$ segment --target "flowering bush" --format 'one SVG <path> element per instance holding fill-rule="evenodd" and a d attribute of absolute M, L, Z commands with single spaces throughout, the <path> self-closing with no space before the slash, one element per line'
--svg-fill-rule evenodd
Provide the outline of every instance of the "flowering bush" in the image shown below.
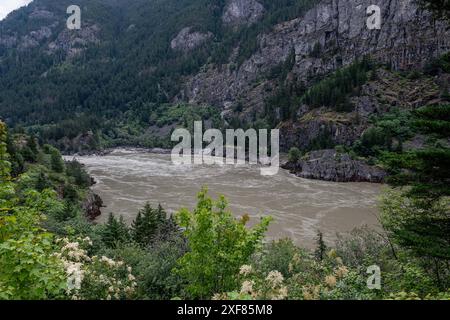
<path fill-rule="evenodd" d="M 255 272 L 252 266 L 248 265 L 243 265 L 240 269 L 239 277 L 241 278 L 242 284 L 239 292 L 236 291 L 222 294 L 216 294 L 212 299 L 221 300 L 282 300 L 287 298 L 288 294 L 288 290 L 284 283 L 284 276 L 278 271 L 271 271 L 264 277 L 259 273 Z"/>
<path fill-rule="evenodd" d="M 61 251 L 54 255 L 60 258 L 63 262 L 67 278 L 67 293 L 73 300 L 84 299 L 88 300 L 99 299 L 116 300 L 133 298 L 137 284 L 132 273 L 132 268 L 128 266 L 122 261 L 116 261 L 105 256 L 99 257 L 95 256 L 90 257 L 87 252 L 87 247 L 92 246 L 92 241 L 87 237 L 83 239 L 79 238 L 72 242 L 67 238 L 59 239 L 62 244 Z"/>
<path fill-rule="evenodd" d="M 344 265 L 342 260 L 337 254 L 335 250 L 330 250 L 322 260 L 318 260 L 307 254 L 295 254 L 289 266 L 292 275 L 287 282 L 290 293 L 289 298 L 294 299 L 314 300 L 323 299 L 359 299 L 363 293 L 367 291 L 365 279 L 353 270 Z"/>

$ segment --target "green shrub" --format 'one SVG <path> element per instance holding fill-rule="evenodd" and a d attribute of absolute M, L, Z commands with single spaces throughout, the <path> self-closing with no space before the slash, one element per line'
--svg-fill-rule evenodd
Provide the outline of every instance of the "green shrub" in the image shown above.
<path fill-rule="evenodd" d="M 197 207 L 192 212 L 186 209 L 181 210 L 176 216 L 179 226 L 185 229 L 183 233 L 189 244 L 189 250 L 183 257 L 179 259 L 175 271 L 183 279 L 188 283 L 186 290 L 190 298 L 211 298 L 214 293 L 232 291 L 237 285 L 235 276 L 242 265 L 248 262 L 250 258 L 260 246 L 271 219 L 263 218 L 261 222 L 251 229 L 247 229 L 246 225 L 247 219 L 237 220 L 227 209 L 226 200 L 222 197 L 215 202 L 207 196 L 207 190 L 203 189 L 199 194 Z"/>
<path fill-rule="evenodd" d="M 301 151 L 296 147 L 293 147 L 289 150 L 288 157 L 289 162 L 296 163 L 299 161 L 302 155 Z"/>

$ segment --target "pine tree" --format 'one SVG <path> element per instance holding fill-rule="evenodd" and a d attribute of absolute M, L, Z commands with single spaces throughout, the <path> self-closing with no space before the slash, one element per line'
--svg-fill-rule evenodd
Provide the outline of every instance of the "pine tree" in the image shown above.
<path fill-rule="evenodd" d="M 7 152 L 7 129 L 6 125 L 2 122 L 0 120 L 0 183 L 1 183 L 9 181 L 10 177 L 11 169 L 11 164 L 9 161 L 9 156 Z"/>
<path fill-rule="evenodd" d="M 327 250 L 327 247 L 324 241 L 323 237 L 323 233 L 319 230 L 317 233 L 316 244 L 315 256 L 317 260 L 322 261 Z"/>
<path fill-rule="evenodd" d="M 16 177 L 24 171 L 24 159 L 20 152 L 18 152 L 18 151 L 13 138 L 11 134 L 7 134 L 7 151 L 10 156 L 11 168 L 11 176 Z"/>
<path fill-rule="evenodd" d="M 164 209 L 159 205 L 157 209 L 153 209 L 149 203 L 146 203 L 143 209 L 139 211 L 137 216 L 135 220 L 132 225 L 132 232 L 133 240 L 138 243 L 144 246 L 150 245 L 161 233 L 163 228 L 167 222 L 166 219 L 166 213 Z"/>
<path fill-rule="evenodd" d="M 394 153 L 387 153 L 384 159 L 390 170 L 394 174 L 388 181 L 391 185 L 400 187 L 405 185 L 412 186 L 408 193 L 409 196 L 426 200 L 437 200 L 450 195 L 450 149 L 446 143 L 438 143 L 422 149 L 398 154 Z M 414 125 L 423 133 L 433 136 L 438 139 L 448 139 L 450 136 L 450 105 L 437 105 L 422 108 L 416 111 Z"/>
<path fill-rule="evenodd" d="M 51 167 L 55 172 L 62 173 L 64 170 L 64 163 L 60 153 L 57 149 L 53 148 L 51 152 Z"/>
<path fill-rule="evenodd" d="M 125 223 L 122 215 L 118 220 L 111 212 L 106 223 L 103 227 L 101 234 L 102 236 L 102 240 L 105 244 L 107 246 L 111 248 L 115 248 L 118 243 L 126 242 L 130 240 L 130 234 L 128 226 Z"/>
<path fill-rule="evenodd" d="M 29 149 L 33 152 L 33 154 L 37 155 L 38 151 L 38 145 L 36 141 L 36 139 L 34 135 L 30 135 L 27 140 L 27 144 L 26 144 Z"/>
<path fill-rule="evenodd" d="M 425 256 L 440 260 L 450 260 L 450 213 L 448 199 L 450 195 L 450 148 L 446 142 L 442 143 L 437 142 L 423 149 L 400 153 L 389 153 L 385 155 L 384 160 L 392 175 L 387 181 L 393 186 L 404 190 L 404 203 L 388 209 L 384 222 L 385 227 L 399 244 L 412 250 L 421 256 Z M 416 111 L 414 125 L 422 132 L 430 135 L 437 139 L 447 140 L 450 136 L 450 105 L 427 106 Z M 405 207 L 409 209 L 407 214 L 397 214 Z"/>
<path fill-rule="evenodd" d="M 44 172 L 40 171 L 37 178 L 35 185 L 35 189 L 39 191 L 40 192 L 44 191 L 43 190 L 51 187 L 51 183 L 50 183 L 49 179 Z"/>

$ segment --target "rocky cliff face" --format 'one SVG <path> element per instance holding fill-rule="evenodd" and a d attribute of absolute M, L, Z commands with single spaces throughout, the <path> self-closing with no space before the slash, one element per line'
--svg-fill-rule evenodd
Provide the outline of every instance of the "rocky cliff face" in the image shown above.
<path fill-rule="evenodd" d="M 382 115 L 394 107 L 406 110 L 411 110 L 422 106 L 444 102 L 445 100 L 441 93 L 441 88 L 450 86 L 450 75 L 444 74 L 433 77 L 424 76 L 419 79 L 409 79 L 399 75 L 394 72 L 379 68 L 376 72 L 376 80 L 372 80 L 362 86 L 361 91 L 358 96 L 350 98 L 350 102 L 355 108 L 353 112 L 341 113 L 332 111 L 325 107 L 310 110 L 305 106 L 300 107 L 298 111 L 298 121 L 289 121 L 281 123 L 279 127 L 281 131 L 281 149 L 286 150 L 293 146 L 306 148 L 317 139 L 325 138 L 329 140 L 329 145 L 336 145 L 351 146 L 363 133 L 370 125 L 371 117 Z"/>
<path fill-rule="evenodd" d="M 23 52 L 43 45 L 46 54 L 52 55 L 58 53 L 62 53 L 68 58 L 73 58 L 77 56 L 86 49 L 90 45 L 94 45 L 100 43 L 100 27 L 92 21 L 85 21 L 80 30 L 68 30 L 63 26 L 66 21 L 52 12 L 36 6 L 31 6 L 26 10 L 31 10 L 25 21 L 31 26 L 37 25 L 24 34 L 19 34 L 13 29 L 2 29 L 0 33 L 0 46 L 4 46 L 7 49 L 17 49 Z"/>
<path fill-rule="evenodd" d="M 193 31 L 191 27 L 184 27 L 178 34 L 171 42 L 171 49 L 179 51 L 184 51 L 184 52 L 192 50 L 196 48 L 203 43 L 213 36 L 212 32 L 204 33 Z"/>
<path fill-rule="evenodd" d="M 89 191 L 89 192 L 85 199 L 83 204 L 83 208 L 86 218 L 92 221 L 96 218 L 101 215 L 101 208 L 104 207 L 103 202 L 103 200 L 96 194 L 91 191 Z"/>
<path fill-rule="evenodd" d="M 229 25 L 233 27 L 237 27 L 245 25 L 250 25 L 258 21 L 262 16 L 264 12 L 264 8 L 262 4 L 254 0 L 228 0 L 222 19 L 224 24 Z"/>
<path fill-rule="evenodd" d="M 47 51 L 49 54 L 53 54 L 59 51 L 65 53 L 68 58 L 72 58 L 77 56 L 81 53 L 90 45 L 99 43 L 99 39 L 100 27 L 94 24 L 92 25 L 87 25 L 81 29 L 74 32 L 66 29 L 60 33 L 56 39 L 48 44 L 48 48 Z"/>
<path fill-rule="evenodd" d="M 423 66 L 429 59 L 449 51 L 450 47 L 450 30 L 447 24 L 433 19 L 430 13 L 423 11 L 416 6 L 412 0 L 378 0 L 382 16 L 381 30 L 369 30 L 366 25 L 366 8 L 374 3 L 370 0 L 324 0 L 302 17 L 274 26 L 271 32 L 263 34 L 258 37 L 259 50 L 235 70 L 233 56 L 225 68 L 211 65 L 204 71 L 187 79 L 185 88 L 180 96 L 193 103 L 208 103 L 226 109 L 240 101 L 247 108 L 261 110 L 264 98 L 271 95 L 272 82 L 264 78 L 264 74 L 285 61 L 292 51 L 296 62 L 292 70 L 292 77 L 307 84 L 315 77 L 329 73 L 342 66 L 349 65 L 356 59 L 369 54 L 377 60 L 390 66 L 395 70 L 407 69 Z M 320 55 L 311 55 L 315 47 L 320 47 Z M 245 99 L 249 96 L 261 97 L 257 101 Z"/>

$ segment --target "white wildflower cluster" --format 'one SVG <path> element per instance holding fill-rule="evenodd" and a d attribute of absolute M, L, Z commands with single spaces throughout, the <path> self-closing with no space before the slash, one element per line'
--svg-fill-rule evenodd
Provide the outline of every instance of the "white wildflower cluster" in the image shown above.
<path fill-rule="evenodd" d="M 67 277 L 67 294 L 73 298 L 71 299 L 78 300 L 78 293 L 81 288 L 83 280 L 85 275 L 85 271 L 83 268 L 83 264 L 91 260 L 89 256 L 87 255 L 87 251 L 80 246 L 80 242 L 72 242 L 67 238 L 63 238 L 61 239 L 57 239 L 56 243 L 62 243 L 61 253 L 55 253 L 54 255 L 58 258 L 62 260 Z M 82 243 L 86 242 L 87 244 L 91 243 L 90 238 L 80 239 Z"/>
<path fill-rule="evenodd" d="M 61 244 L 61 252 L 53 254 L 63 262 L 67 277 L 67 293 L 73 300 L 97 298 L 102 297 L 109 300 L 127 298 L 132 296 L 137 286 L 136 280 L 132 273 L 132 268 L 128 266 L 122 261 L 116 261 L 105 256 L 98 257 L 96 256 L 89 257 L 87 250 L 85 249 L 93 245 L 90 237 L 84 238 L 77 238 L 76 241 L 71 241 L 67 238 L 58 239 L 57 242 Z M 95 297 L 91 297 L 90 294 L 95 294 Z"/>
<path fill-rule="evenodd" d="M 272 285 L 272 289 L 273 288 L 277 287 L 283 283 L 284 279 L 283 275 L 278 271 L 270 271 L 266 278 L 266 280 Z"/>
<path fill-rule="evenodd" d="M 89 274 L 90 284 L 94 286 L 99 290 L 106 293 L 105 300 L 117 300 L 125 298 L 131 298 L 134 293 L 135 293 L 137 285 L 136 279 L 132 273 L 132 269 L 130 266 L 126 266 L 123 261 L 116 261 L 105 256 L 98 257 L 94 256 L 92 259 L 93 268 Z"/>
<path fill-rule="evenodd" d="M 252 266 L 248 265 L 243 265 L 242 267 L 241 265 L 240 271 L 240 275 L 245 276 L 250 275 L 252 272 L 253 271 Z"/>
<path fill-rule="evenodd" d="M 284 283 L 284 277 L 278 270 L 271 271 L 265 276 L 260 274 L 249 265 L 242 265 L 238 274 L 244 278 L 239 292 L 232 294 L 218 294 L 213 297 L 218 300 L 233 298 L 236 294 L 240 298 L 264 299 L 279 300 L 287 299 L 288 294 L 288 290 Z"/>
<path fill-rule="evenodd" d="M 253 288 L 254 284 L 254 281 L 248 280 L 247 280 L 242 283 L 241 291 L 240 293 L 244 295 L 252 295 L 254 292 Z"/>
<path fill-rule="evenodd" d="M 321 287 L 318 285 L 309 285 L 307 286 L 303 286 L 302 289 L 303 299 L 306 300 L 319 300 L 320 298 Z"/>
<path fill-rule="evenodd" d="M 274 270 L 275 271 L 270 271 L 266 278 L 266 280 L 270 287 L 267 293 L 267 297 L 270 299 L 275 300 L 281 300 L 286 299 L 288 295 L 288 291 L 286 286 L 283 284 L 284 280 L 284 278 L 282 274 L 278 271 Z"/>
<path fill-rule="evenodd" d="M 313 262 L 314 268 L 321 272 L 328 272 L 323 275 L 323 282 L 315 285 L 306 285 L 302 287 L 303 298 L 306 300 L 317 300 L 330 295 L 337 288 L 340 281 L 343 281 L 349 272 L 348 268 L 343 264 L 343 260 L 338 256 L 336 251 L 333 249 L 327 253 L 329 268 L 333 268 L 330 274 L 328 268 L 324 268 L 320 265 L 315 266 Z"/>

